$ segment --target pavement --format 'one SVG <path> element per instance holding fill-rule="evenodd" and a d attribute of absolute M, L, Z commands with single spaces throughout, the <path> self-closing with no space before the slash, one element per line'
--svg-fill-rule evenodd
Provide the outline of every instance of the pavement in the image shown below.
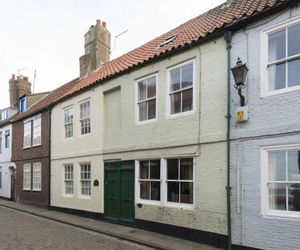
<path fill-rule="evenodd" d="M 0 207 L 12 209 L 17 211 L 60 223 L 81 229 L 115 238 L 122 241 L 126 241 L 146 247 L 156 249 L 163 250 L 217 250 L 218 248 L 181 239 L 161 234 L 126 226 L 117 224 L 110 223 L 98 220 L 91 219 L 70 214 L 56 211 L 34 206 L 27 205 L 10 201 L 2 200 L 0 198 Z"/>

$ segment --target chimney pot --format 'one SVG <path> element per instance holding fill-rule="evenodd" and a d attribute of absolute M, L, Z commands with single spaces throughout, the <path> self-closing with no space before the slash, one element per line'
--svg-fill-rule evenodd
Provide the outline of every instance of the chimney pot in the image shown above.
<path fill-rule="evenodd" d="M 12 74 L 12 80 L 15 80 L 15 74 Z"/>
<path fill-rule="evenodd" d="M 102 26 L 106 28 L 107 23 L 104 21 L 102 22 Z"/>
<path fill-rule="evenodd" d="M 96 21 L 96 25 L 99 26 L 101 26 L 101 20 L 97 19 Z"/>

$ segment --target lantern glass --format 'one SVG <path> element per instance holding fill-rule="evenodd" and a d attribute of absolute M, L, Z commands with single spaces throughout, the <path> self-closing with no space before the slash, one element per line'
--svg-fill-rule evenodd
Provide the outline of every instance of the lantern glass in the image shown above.
<path fill-rule="evenodd" d="M 247 68 L 246 64 L 242 64 L 242 63 L 239 59 L 237 63 L 231 70 L 235 81 L 235 85 L 240 86 L 240 85 L 244 85 L 245 80 L 248 72 L 248 68 Z"/>

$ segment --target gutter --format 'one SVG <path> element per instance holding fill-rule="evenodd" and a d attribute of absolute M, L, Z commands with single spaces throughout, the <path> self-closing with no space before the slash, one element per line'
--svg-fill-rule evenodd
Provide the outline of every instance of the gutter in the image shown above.
<path fill-rule="evenodd" d="M 231 194 L 230 173 L 230 130 L 231 112 L 230 97 L 231 99 L 230 92 L 230 84 L 231 84 L 230 80 L 231 68 L 230 70 L 231 62 L 231 44 L 232 32 L 228 31 L 224 34 L 224 38 L 226 42 L 227 56 L 227 112 L 226 116 L 227 120 L 227 139 L 226 137 L 227 145 L 227 184 L 226 188 L 227 198 L 227 222 L 228 242 L 227 250 L 231 250 L 232 241 L 231 222 Z"/>
<path fill-rule="evenodd" d="M 48 140 L 48 174 L 48 209 L 50 208 L 51 204 L 51 120 L 52 106 L 48 106 L 48 135 L 49 133 Z"/>

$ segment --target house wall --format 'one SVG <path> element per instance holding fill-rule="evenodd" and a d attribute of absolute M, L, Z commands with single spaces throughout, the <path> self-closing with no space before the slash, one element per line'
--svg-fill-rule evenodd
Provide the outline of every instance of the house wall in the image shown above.
<path fill-rule="evenodd" d="M 101 154 L 103 141 L 102 130 L 103 115 L 102 112 L 102 103 L 103 95 L 101 86 L 83 93 L 57 105 L 52 109 L 51 150 L 51 206 L 75 209 L 98 213 L 103 213 L 103 162 Z M 90 199 L 81 197 L 79 188 L 80 164 L 82 162 L 91 162 L 92 181 L 99 180 L 99 187 L 92 186 Z M 80 135 L 80 111 L 79 102 L 90 99 L 91 129 L 91 134 Z M 64 184 L 63 180 L 64 168 L 64 164 L 73 164 L 74 170 L 74 193 L 72 197 L 64 195 Z M 64 120 L 64 109 L 71 106 L 74 108 L 74 121 L 73 125 L 74 133 L 73 138 L 65 139 Z"/>
<path fill-rule="evenodd" d="M 164 206 L 160 205 L 145 205 L 141 208 L 135 207 L 135 215 L 137 219 L 201 230 L 224 235 L 227 233 L 226 196 L 225 188 L 226 184 L 226 121 L 225 117 L 226 109 L 226 45 L 223 37 L 216 40 L 144 67 L 104 83 L 67 100 L 53 108 L 52 113 L 51 175 L 52 179 L 51 192 L 51 205 L 103 213 L 103 161 L 120 160 L 137 160 L 155 158 L 190 156 L 195 159 L 195 206 L 189 209 Z M 167 116 L 167 69 L 188 60 L 195 60 L 195 105 L 193 114 L 171 118 Z M 92 187 L 92 197 L 88 200 L 83 200 L 76 194 L 72 197 L 64 197 L 62 193 L 62 168 L 65 163 L 76 163 L 87 160 L 92 161 L 93 182 L 97 178 L 100 182 L 100 188 Z M 157 120 L 143 125 L 136 123 L 136 80 L 150 74 L 157 74 L 158 79 L 157 96 Z M 89 97 L 91 101 L 92 134 L 85 136 L 79 136 L 79 119 L 78 102 Z M 63 108 L 74 104 L 74 139 L 64 139 Z"/>
<path fill-rule="evenodd" d="M 299 100 L 300 94 L 299 90 L 276 95 L 261 97 L 261 54 L 265 52 L 261 50 L 261 31 L 267 28 L 299 15 L 300 15 L 300 8 L 293 8 L 280 13 L 270 18 L 262 20 L 234 34 L 232 42 L 232 67 L 235 63 L 237 57 L 241 57 L 242 61 L 247 63 L 249 70 L 247 79 L 245 93 L 247 105 L 249 109 L 249 121 L 243 124 L 237 124 L 233 116 L 231 127 L 231 132 L 233 140 L 231 144 L 232 195 L 232 217 L 233 243 L 237 245 L 241 245 L 253 247 L 261 249 L 276 249 L 285 250 L 300 249 L 299 235 L 300 235 L 299 218 L 272 216 L 264 215 L 262 208 L 262 201 L 265 199 L 261 188 L 263 179 L 261 173 L 263 166 L 261 163 L 261 148 L 267 146 L 296 144 L 300 143 L 299 131 L 300 119 L 300 104 Z M 231 86 L 232 102 L 232 114 L 234 115 L 239 104 L 239 99 L 232 82 Z"/>
<path fill-rule="evenodd" d="M 0 153 L 0 165 L 2 172 L 2 188 L 0 188 L 0 197 L 9 198 L 11 198 L 11 174 L 12 170 L 9 168 L 15 168 L 15 164 L 11 162 L 12 139 L 12 125 L 10 124 L 0 128 L 0 132 L 2 132 L 2 153 Z M 9 130 L 10 132 L 10 140 L 9 147 L 5 149 L 5 131 L 6 131 Z"/>
<path fill-rule="evenodd" d="M 24 127 L 24 120 L 19 121 L 13 124 L 12 143 L 12 160 L 16 165 L 16 198 L 19 202 L 32 204 L 46 207 L 48 206 L 49 196 L 49 138 L 49 112 L 45 111 L 41 113 L 41 145 L 23 149 Z M 26 163 L 33 163 L 36 162 L 42 162 L 42 191 L 23 191 L 23 165 Z"/>

